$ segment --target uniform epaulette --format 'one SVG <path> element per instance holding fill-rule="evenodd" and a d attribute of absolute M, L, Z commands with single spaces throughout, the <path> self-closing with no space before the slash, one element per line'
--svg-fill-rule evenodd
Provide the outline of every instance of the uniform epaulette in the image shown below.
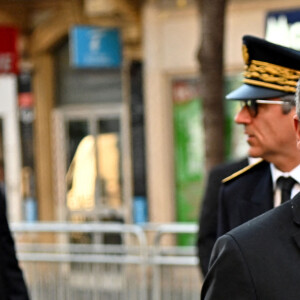
<path fill-rule="evenodd" d="M 254 167 L 255 166 L 262 162 L 264 160 L 262 159 L 261 159 L 256 162 L 247 166 L 236 172 L 227 177 L 222 180 L 222 183 L 225 183 L 237 177 L 242 174 L 243 174 Z"/>

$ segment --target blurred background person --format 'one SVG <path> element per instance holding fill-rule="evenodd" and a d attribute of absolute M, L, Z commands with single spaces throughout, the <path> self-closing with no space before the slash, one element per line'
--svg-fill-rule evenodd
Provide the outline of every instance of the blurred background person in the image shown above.
<path fill-rule="evenodd" d="M 0 162 L 0 246 L 0 299 L 19 300 L 28 300 L 29 296 L 24 278 L 23 273 L 19 265 L 16 253 L 14 240 L 10 231 L 6 213 L 5 181 L 4 172 L 4 167 L 2 159 Z"/>
<path fill-rule="evenodd" d="M 197 237 L 197 244 L 196 242 L 197 253 L 199 260 L 199 264 L 200 270 L 203 276 L 205 276 L 208 270 L 209 261 L 212 249 L 217 238 L 217 230 L 218 208 L 218 199 L 222 180 L 233 173 L 239 170 L 248 165 L 248 158 L 242 158 L 242 159 L 218 165 L 210 170 L 207 180 L 206 185 L 199 216 L 199 221 L 198 223 L 199 227 Z"/>

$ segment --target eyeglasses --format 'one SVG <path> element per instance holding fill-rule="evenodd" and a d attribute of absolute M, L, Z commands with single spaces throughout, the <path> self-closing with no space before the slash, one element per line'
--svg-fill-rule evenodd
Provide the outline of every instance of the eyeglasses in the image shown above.
<path fill-rule="evenodd" d="M 249 100 L 242 100 L 241 103 L 241 108 L 242 110 L 245 106 L 251 116 L 252 117 L 256 117 L 258 113 L 258 105 L 261 104 L 286 104 L 290 106 L 292 102 L 288 101 L 278 100 L 266 100 L 256 99 L 253 99 Z"/>

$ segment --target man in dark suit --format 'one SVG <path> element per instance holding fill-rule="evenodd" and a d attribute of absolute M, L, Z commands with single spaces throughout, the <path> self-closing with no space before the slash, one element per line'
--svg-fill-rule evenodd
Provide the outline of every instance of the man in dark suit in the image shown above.
<path fill-rule="evenodd" d="M 217 230 L 218 198 L 220 190 L 221 182 L 226 177 L 248 165 L 248 158 L 244 158 L 239 160 L 225 163 L 212 168 L 208 175 L 204 196 L 202 201 L 202 205 L 201 210 L 199 217 L 199 227 L 196 244 L 200 270 L 203 276 L 205 276 L 208 270 L 208 266 L 211 253 L 212 249 L 217 238 Z"/>
<path fill-rule="evenodd" d="M 295 110 L 289 103 L 289 107 L 285 103 L 284 94 L 293 94 L 296 90 L 297 81 L 300 76 L 300 52 L 273 44 L 258 38 L 247 36 L 243 38 L 243 48 L 246 67 L 244 85 L 230 95 L 231 99 L 238 98 L 246 102 L 241 111 L 243 115 L 238 116 L 245 126 L 245 132 L 248 136 L 249 154 L 260 156 L 271 162 L 270 169 L 264 161 L 253 166 L 244 169 L 226 179 L 222 191 L 228 201 L 221 204 L 222 210 L 226 204 L 228 208 L 223 211 L 222 225 L 225 231 L 236 226 L 245 221 L 250 220 L 237 228 L 228 232 L 217 240 L 212 253 L 209 270 L 202 288 L 201 299 L 209 300 L 260 299 L 269 300 L 289 299 L 294 300 L 299 299 L 300 292 L 299 283 L 300 278 L 299 267 L 299 246 L 300 202 L 299 196 L 292 200 L 281 205 L 280 201 L 284 201 L 290 197 L 292 186 L 299 186 L 293 178 L 299 179 L 300 170 L 299 166 L 300 152 L 295 153 L 296 137 L 290 133 L 290 114 L 294 114 Z M 289 176 L 288 181 L 292 182 L 287 190 L 282 183 L 282 177 L 279 181 L 282 190 L 277 190 L 274 177 Z M 272 204 L 277 207 L 258 217 L 254 216 L 271 208 Z M 295 123 L 300 141 L 300 126 L 297 118 Z M 247 92 L 251 101 L 245 101 Z"/>
<path fill-rule="evenodd" d="M 300 163 L 300 156 L 296 146 L 296 139 L 293 126 L 293 117 L 295 113 L 294 100 L 295 87 L 281 85 L 284 84 L 295 84 L 300 75 L 300 59 L 299 52 L 291 49 L 279 46 L 251 36 L 244 36 L 243 52 L 247 69 L 244 75 L 244 84 L 225 97 L 230 100 L 240 100 L 243 106 L 235 118 L 235 122 L 244 126 L 249 148 L 248 155 L 255 157 L 262 157 L 264 161 L 242 170 L 223 180 L 219 201 L 218 237 L 237 226 L 281 204 L 277 183 L 278 177 L 292 177 L 295 181 L 292 190 L 292 196 L 300 191 L 300 171 L 298 167 Z M 290 80 L 289 71 L 293 73 L 293 80 Z"/>
<path fill-rule="evenodd" d="M 202 295 L 201 299 L 210 300 L 254 300 L 258 299 L 269 300 L 299 300 L 300 294 L 300 274 L 299 270 L 300 262 L 300 196 L 298 193 L 295 198 L 270 211 L 251 220 L 236 228 L 219 238 L 216 243 L 212 255 L 210 269 L 202 288 Z"/>
<path fill-rule="evenodd" d="M 28 300 L 29 297 L 26 285 L 23 277 L 22 270 L 20 269 L 16 255 L 14 241 L 10 231 L 6 215 L 6 205 L 4 193 L 0 189 L 0 300 Z"/>

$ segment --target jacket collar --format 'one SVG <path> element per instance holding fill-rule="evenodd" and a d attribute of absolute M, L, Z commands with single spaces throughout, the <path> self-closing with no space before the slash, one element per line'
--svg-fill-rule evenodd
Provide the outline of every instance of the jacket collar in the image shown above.
<path fill-rule="evenodd" d="M 300 193 L 299 193 L 290 201 L 293 215 L 294 222 L 298 225 L 300 226 Z"/>
<path fill-rule="evenodd" d="M 300 225 L 300 193 L 299 193 L 291 200 L 290 201 L 293 217 L 294 222 L 297 227 L 299 227 Z M 300 247 L 300 234 L 297 229 L 297 233 L 292 236 L 299 249 Z"/>

